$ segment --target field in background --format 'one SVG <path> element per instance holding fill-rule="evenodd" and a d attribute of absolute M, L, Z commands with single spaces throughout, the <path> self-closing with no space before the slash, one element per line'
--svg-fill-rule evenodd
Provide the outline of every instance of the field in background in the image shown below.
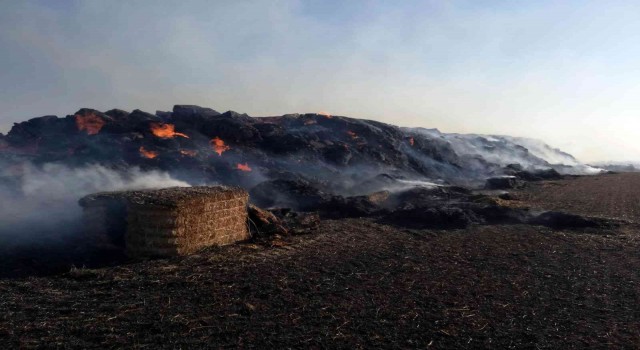
<path fill-rule="evenodd" d="M 526 204 L 533 207 L 570 212 L 577 214 L 626 221 L 634 223 L 640 223 L 640 173 L 620 173 L 595 176 L 584 176 L 562 181 L 551 181 L 539 183 L 530 183 L 528 189 L 523 192 L 523 198 Z"/>

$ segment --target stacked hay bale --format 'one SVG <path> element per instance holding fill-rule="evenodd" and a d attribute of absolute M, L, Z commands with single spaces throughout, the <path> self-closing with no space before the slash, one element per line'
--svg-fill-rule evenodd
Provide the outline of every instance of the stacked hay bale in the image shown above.
<path fill-rule="evenodd" d="M 249 238 L 249 233 L 246 227 L 248 194 L 244 189 L 218 186 L 219 187 L 179 187 L 154 190 L 129 191 L 101 193 L 90 195 L 80 200 L 89 229 L 106 232 L 108 236 L 117 238 L 119 233 L 110 231 L 123 219 L 117 217 L 118 213 L 117 208 L 126 207 L 126 228 L 123 241 L 128 254 L 134 256 L 169 256 L 190 254 L 208 246 L 228 244 Z"/>
<path fill-rule="evenodd" d="M 109 193 L 101 193 L 84 197 L 79 202 L 83 209 L 83 224 L 85 231 L 89 234 L 96 245 L 107 243 L 115 244 L 117 246 L 125 246 L 124 237 L 126 230 L 126 224 L 127 208 L 124 193 L 113 192 Z"/>

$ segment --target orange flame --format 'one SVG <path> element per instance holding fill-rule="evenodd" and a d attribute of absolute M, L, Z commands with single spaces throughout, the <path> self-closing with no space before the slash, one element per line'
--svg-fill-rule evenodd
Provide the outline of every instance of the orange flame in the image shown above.
<path fill-rule="evenodd" d="M 252 171 L 251 167 L 249 167 L 248 163 L 242 164 L 238 163 L 236 169 L 246 172 L 248 172 Z"/>
<path fill-rule="evenodd" d="M 86 115 L 75 115 L 75 119 L 78 130 L 81 131 L 86 130 L 88 135 L 94 135 L 100 132 L 101 128 L 105 125 L 105 121 L 97 115 L 91 113 Z"/>
<path fill-rule="evenodd" d="M 151 123 L 150 127 L 153 134 L 158 137 L 163 138 L 173 138 L 178 136 L 186 138 L 190 138 L 186 134 L 177 132 L 175 132 L 175 127 L 173 124 L 169 124 Z"/>
<path fill-rule="evenodd" d="M 142 157 L 143 156 L 145 158 L 152 159 L 156 158 L 159 155 L 158 152 L 147 150 L 142 146 L 141 146 L 139 150 Z"/>
<path fill-rule="evenodd" d="M 221 156 L 223 152 L 227 151 L 231 148 L 229 146 L 225 145 L 224 141 L 218 137 L 216 137 L 210 141 L 211 144 L 214 149 L 215 152 L 219 154 L 219 156 Z"/>
<path fill-rule="evenodd" d="M 409 140 L 410 145 L 413 146 L 415 142 L 413 137 L 412 136 Z"/>
<path fill-rule="evenodd" d="M 198 151 L 192 150 L 187 150 L 181 149 L 180 152 L 183 155 L 187 156 L 192 157 L 196 156 L 197 152 Z"/>
<path fill-rule="evenodd" d="M 347 130 L 347 134 L 350 135 L 352 139 L 357 139 L 358 137 L 356 133 L 352 131 L 349 130 L 348 132 Z"/>
<path fill-rule="evenodd" d="M 332 115 L 326 112 L 319 112 L 316 114 L 321 115 L 329 119 L 333 118 L 332 117 Z"/>

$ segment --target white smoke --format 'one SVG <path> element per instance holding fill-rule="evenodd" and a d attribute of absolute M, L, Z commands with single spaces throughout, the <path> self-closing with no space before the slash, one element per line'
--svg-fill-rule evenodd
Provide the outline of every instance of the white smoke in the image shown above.
<path fill-rule="evenodd" d="M 463 134 L 445 134 L 445 137 L 457 154 L 479 156 L 491 163 L 501 166 L 505 166 L 509 164 L 519 164 L 526 168 L 531 168 L 535 169 L 542 168 L 548 168 L 549 162 L 545 159 L 531 152 L 524 146 L 506 137 L 491 135 Z"/>
<path fill-rule="evenodd" d="M 518 144 L 528 149 L 531 154 L 539 158 L 543 159 L 551 164 L 561 164 L 571 166 L 581 165 L 576 158 L 571 155 L 556 148 L 551 147 L 542 141 L 535 139 L 519 137 L 502 136 L 503 139 L 508 140 L 516 144 Z"/>
<path fill-rule="evenodd" d="M 461 134 L 445 134 L 437 131 L 413 128 L 412 131 L 437 140 L 445 140 L 459 156 L 478 156 L 488 162 L 502 167 L 511 164 L 519 164 L 526 169 L 540 170 L 552 168 L 563 174 L 574 175 L 589 175 L 601 173 L 603 169 L 583 164 L 571 155 L 558 149 L 554 148 L 539 140 L 527 138 L 495 135 Z"/>
<path fill-rule="evenodd" d="M 153 188 L 175 186 L 189 186 L 189 184 L 172 178 L 167 174 L 156 170 L 150 171 L 143 171 L 137 167 L 131 168 L 124 172 L 115 171 L 100 165 L 96 165 L 79 168 L 70 168 L 60 164 L 46 164 L 40 168 L 29 165 L 25 167 L 22 185 L 22 193 L 28 196 L 36 195 L 48 197 L 52 199 L 61 199 L 68 198 L 70 194 L 81 196 L 99 191 L 106 191 Z"/>
<path fill-rule="evenodd" d="M 167 173 L 156 171 L 143 171 L 136 167 L 121 172 L 98 165 L 70 168 L 60 164 L 46 164 L 39 167 L 26 163 L 22 168 L 22 173 L 18 181 L 11 186 L 5 184 L 0 187 L 0 238 L 24 239 L 45 238 L 42 236 L 65 236 L 78 229 L 82 211 L 77 202 L 81 197 L 94 192 L 179 186 L 189 186 L 188 183 L 171 178 Z"/>

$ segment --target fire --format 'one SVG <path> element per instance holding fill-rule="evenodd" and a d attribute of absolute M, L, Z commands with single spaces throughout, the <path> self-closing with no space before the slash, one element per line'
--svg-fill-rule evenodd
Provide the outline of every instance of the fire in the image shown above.
<path fill-rule="evenodd" d="M 246 172 L 248 172 L 252 171 L 251 167 L 249 167 L 248 163 L 242 164 L 238 163 L 236 169 Z"/>
<path fill-rule="evenodd" d="M 81 131 L 86 130 L 88 135 L 94 135 L 100 132 L 100 131 L 105 124 L 104 120 L 98 116 L 92 113 L 85 115 L 75 115 L 75 119 L 78 130 Z"/>
<path fill-rule="evenodd" d="M 329 119 L 333 118 L 332 117 L 332 115 L 326 112 L 319 112 L 316 114 L 321 115 Z"/>
<path fill-rule="evenodd" d="M 186 138 L 190 138 L 186 134 L 177 132 L 175 132 L 175 127 L 173 124 L 169 124 L 151 123 L 150 127 L 153 134 L 158 137 L 163 138 L 173 138 L 178 136 Z"/>
<path fill-rule="evenodd" d="M 141 146 L 139 150 L 142 157 L 143 156 L 145 158 L 152 159 L 156 158 L 159 154 L 158 152 L 147 150 L 142 146 Z"/>
<path fill-rule="evenodd" d="M 223 152 L 227 151 L 231 148 L 229 146 L 225 145 L 224 141 L 218 137 L 216 137 L 210 141 L 211 144 L 214 149 L 215 152 L 219 154 L 219 156 L 221 156 Z"/>
<path fill-rule="evenodd" d="M 412 136 L 409 140 L 410 145 L 413 146 L 415 142 L 413 137 Z"/>
<path fill-rule="evenodd" d="M 357 139 L 358 137 L 356 133 L 352 131 L 348 130 L 350 131 L 347 131 L 347 133 L 350 137 L 351 136 L 352 139 Z"/>
<path fill-rule="evenodd" d="M 181 149 L 180 152 L 183 155 L 187 156 L 192 157 L 196 156 L 197 152 L 198 151 L 192 150 L 187 150 Z"/>

